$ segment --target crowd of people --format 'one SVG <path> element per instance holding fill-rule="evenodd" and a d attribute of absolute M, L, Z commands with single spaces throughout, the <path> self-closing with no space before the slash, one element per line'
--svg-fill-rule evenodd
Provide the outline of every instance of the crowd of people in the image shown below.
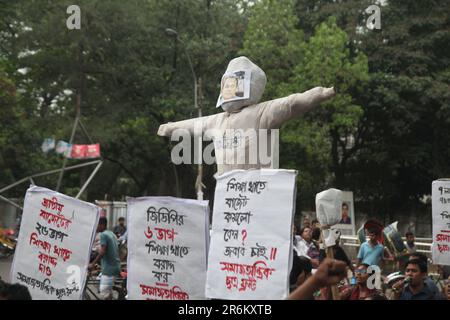
<path fill-rule="evenodd" d="M 293 227 L 293 263 L 290 275 L 290 294 L 289 299 L 344 300 L 450 300 L 450 278 L 447 270 L 443 270 L 440 276 L 445 281 L 439 282 L 432 279 L 428 274 L 428 266 L 429 262 L 427 256 L 418 252 L 414 242 L 414 235 L 411 231 L 406 233 L 406 251 L 395 255 L 380 242 L 381 237 L 380 230 L 373 228 L 367 229 L 368 241 L 362 243 L 355 260 L 351 261 L 345 252 L 339 245 L 339 238 L 336 242 L 336 245 L 325 250 L 322 245 L 321 236 L 322 230 L 318 221 L 305 219 L 302 228 Z M 395 264 L 398 271 L 388 275 L 383 274 L 382 269 L 385 262 Z"/>

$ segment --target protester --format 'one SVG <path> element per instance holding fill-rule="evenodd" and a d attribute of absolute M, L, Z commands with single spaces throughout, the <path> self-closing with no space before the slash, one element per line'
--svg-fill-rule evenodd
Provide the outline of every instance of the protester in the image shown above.
<path fill-rule="evenodd" d="M 292 269 L 290 273 L 290 292 L 291 292 L 304 283 L 311 275 L 312 268 L 311 261 L 305 257 L 301 257 L 297 256 L 294 251 L 293 260 L 293 264 Z"/>
<path fill-rule="evenodd" d="M 120 217 L 118 220 L 118 224 L 113 228 L 113 233 L 119 238 L 125 233 L 127 229 L 125 225 L 125 219 L 124 217 Z"/>
<path fill-rule="evenodd" d="M 448 301 L 449 299 L 450 301 L 450 275 L 447 280 L 447 285 L 445 287 L 444 291 Z"/>
<path fill-rule="evenodd" d="M 354 272 L 354 268 L 350 260 L 345 252 L 339 245 L 339 237 L 336 241 L 336 245 L 332 247 L 334 260 L 335 259 L 343 262 L 346 264 L 347 268 Z M 331 291 L 330 291 L 328 287 L 324 287 L 326 288 L 321 288 L 320 293 L 321 294 L 317 296 L 316 300 L 328 300 L 332 299 Z M 325 249 L 320 249 L 320 253 L 319 262 L 320 264 L 326 257 L 326 253 Z M 342 287 L 338 287 L 343 290 L 346 288 Z"/>
<path fill-rule="evenodd" d="M 369 265 L 365 264 L 360 264 L 355 270 L 356 279 L 357 283 L 353 288 L 349 287 L 342 292 L 340 296 L 341 300 L 363 300 L 377 292 L 375 288 L 370 289 L 367 285 L 368 280 L 369 276 L 368 269 Z"/>
<path fill-rule="evenodd" d="M 426 264 L 428 264 L 428 260 L 427 256 L 421 253 L 416 252 L 409 255 L 409 261 L 412 260 L 419 260 L 425 263 Z"/>
<path fill-rule="evenodd" d="M 430 288 L 425 280 L 426 279 L 428 270 L 427 265 L 425 262 L 419 259 L 411 259 L 407 264 L 405 272 L 406 278 L 403 280 L 399 281 L 393 285 L 394 299 L 401 300 L 443 300 L 444 298 L 442 294 L 437 290 Z"/>
<path fill-rule="evenodd" d="M 8 284 L 5 282 L 1 280 L 0 281 L 0 300 L 7 300 L 8 290 Z"/>
<path fill-rule="evenodd" d="M 332 259 L 327 258 L 320 264 L 316 272 L 310 277 L 300 286 L 296 289 L 289 295 L 288 299 L 293 300 L 308 300 L 313 299 L 314 293 L 323 287 L 335 285 L 346 276 L 346 266 L 343 262 Z"/>
<path fill-rule="evenodd" d="M 406 239 L 406 246 L 407 252 L 411 254 L 411 253 L 415 253 L 417 250 L 414 242 L 415 240 L 414 234 L 412 232 L 408 231 L 405 235 Z"/>
<path fill-rule="evenodd" d="M 408 231 L 405 235 L 406 241 L 405 245 L 406 249 L 406 252 L 398 253 L 397 258 L 398 262 L 397 267 L 400 270 L 404 270 L 406 266 L 406 264 L 409 260 L 411 254 L 416 252 L 416 248 L 414 242 L 414 235 L 412 232 Z"/>
<path fill-rule="evenodd" d="M 313 245 L 309 247 L 307 251 L 307 256 L 312 259 L 311 260 L 314 266 L 314 268 L 317 268 L 319 264 L 320 250 L 320 246 L 319 242 L 320 240 L 321 232 L 320 228 L 316 228 L 312 230 L 311 241 Z"/>
<path fill-rule="evenodd" d="M 317 228 L 320 228 L 320 223 L 317 219 L 313 219 L 311 223 L 311 226 L 313 230 Z"/>
<path fill-rule="evenodd" d="M 300 230 L 300 238 L 297 243 L 297 252 L 298 256 L 302 256 L 306 257 L 311 260 L 311 262 L 313 266 L 313 268 L 317 268 L 319 264 L 318 256 L 317 259 L 311 259 L 311 258 L 308 254 L 309 249 L 312 247 L 314 248 L 314 244 L 312 241 L 312 232 L 310 228 L 309 227 L 305 227 Z"/>
<path fill-rule="evenodd" d="M 332 247 L 333 253 L 333 257 L 337 260 L 344 262 L 351 271 L 354 272 L 354 268 L 352 263 L 350 259 L 348 257 L 344 250 L 339 244 L 340 240 L 339 241 L 339 237 L 336 241 L 336 245 Z M 319 260 L 320 264 L 326 257 L 326 253 L 325 249 L 320 249 L 320 253 Z"/>
<path fill-rule="evenodd" d="M 367 300 L 388 300 L 386 296 L 383 294 L 379 292 L 375 292 L 377 293 L 374 293 L 370 295 L 366 298 L 364 299 Z"/>
<path fill-rule="evenodd" d="M 9 284 L 1 280 L 0 281 L 0 300 L 32 300 L 31 296 L 27 287 L 23 285 L 17 283 L 15 284 Z"/>
<path fill-rule="evenodd" d="M 99 253 L 92 263 L 88 266 L 91 271 L 99 261 L 101 261 L 101 265 L 100 292 L 101 297 L 106 300 L 112 299 L 112 290 L 115 278 L 120 275 L 120 268 L 119 251 L 116 237 L 113 232 L 106 230 L 107 226 L 107 219 L 104 217 L 100 217 L 98 225 L 97 232 L 100 232 L 100 243 L 101 247 Z"/>
<path fill-rule="evenodd" d="M 301 237 L 297 234 L 298 230 L 297 226 L 294 223 L 292 227 L 293 245 L 294 253 L 298 256 L 302 255 L 299 252 L 299 242 L 301 239 Z"/>
<path fill-rule="evenodd" d="M 309 218 L 307 217 L 305 217 L 303 221 L 302 229 L 303 228 L 311 228 L 311 224 Z"/>
<path fill-rule="evenodd" d="M 360 248 L 357 257 L 358 261 L 358 265 L 363 264 L 380 266 L 381 260 L 391 260 L 389 261 L 395 260 L 391 254 L 382 244 L 378 243 L 377 236 L 378 231 L 372 228 L 368 230 L 369 240 L 363 243 Z"/>
<path fill-rule="evenodd" d="M 428 258 L 424 254 L 415 252 L 409 256 L 409 261 L 414 260 L 418 260 L 424 263 L 427 267 L 428 269 Z M 424 281 L 427 285 L 432 291 L 439 291 L 439 290 L 435 282 L 428 276 L 426 276 L 424 280 Z M 406 265 L 405 263 L 405 267 L 406 269 Z"/>

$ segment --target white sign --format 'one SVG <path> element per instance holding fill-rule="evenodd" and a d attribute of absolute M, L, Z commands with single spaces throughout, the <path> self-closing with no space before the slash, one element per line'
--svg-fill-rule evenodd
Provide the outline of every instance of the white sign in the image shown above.
<path fill-rule="evenodd" d="M 289 290 L 289 276 L 292 248 L 292 232 L 296 186 L 296 172 L 292 170 L 280 170 L 263 169 L 259 170 L 236 170 L 225 173 L 217 178 L 213 216 L 211 243 L 207 276 L 206 293 L 207 298 L 232 299 L 283 299 L 287 297 Z"/>
<path fill-rule="evenodd" d="M 99 207 L 70 197 L 42 187 L 33 186 L 28 189 L 26 193 L 18 243 L 11 272 L 11 282 L 27 286 L 33 299 L 52 299 L 71 300 L 82 299 L 90 253 L 99 217 Z"/>
<path fill-rule="evenodd" d="M 207 256 L 209 241 L 209 214 L 208 201 L 202 201 L 169 197 L 143 197 L 141 198 L 127 198 L 128 256 L 128 277 L 127 281 L 128 298 L 132 300 L 184 300 L 205 299 L 204 289 L 206 278 Z"/>
<path fill-rule="evenodd" d="M 342 191 L 342 197 L 341 218 L 339 223 L 333 226 L 333 229 L 339 230 L 342 235 L 356 235 L 355 224 L 354 202 L 353 199 L 353 192 L 349 191 Z"/>
<path fill-rule="evenodd" d="M 433 233 L 432 254 L 433 264 L 450 265 L 450 180 L 438 180 L 432 182 L 432 219 L 433 227 L 432 226 Z"/>

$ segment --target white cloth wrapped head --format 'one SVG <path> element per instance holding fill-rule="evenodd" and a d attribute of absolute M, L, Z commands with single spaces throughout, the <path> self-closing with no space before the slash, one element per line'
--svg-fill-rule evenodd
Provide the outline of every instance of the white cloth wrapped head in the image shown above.
<path fill-rule="evenodd" d="M 326 225 L 331 226 L 338 224 L 341 218 L 342 200 L 342 192 L 337 189 L 329 189 L 316 194 L 316 210 L 317 218 L 319 222 L 322 226 Z M 326 247 L 334 246 L 336 242 L 340 235 L 340 231 L 332 228 L 331 229 L 323 230 L 323 236 Z"/>
<path fill-rule="evenodd" d="M 257 104 L 261 99 L 266 85 L 267 79 L 263 70 L 247 58 L 248 57 L 241 56 L 230 61 L 221 81 L 221 92 L 217 102 L 216 107 L 222 107 L 225 112 L 238 112 L 243 108 L 250 105 Z"/>
<path fill-rule="evenodd" d="M 316 195 L 316 208 L 317 218 L 321 225 L 327 225 L 331 226 L 339 223 L 341 218 L 342 202 L 342 193 L 340 190 L 332 188 L 321 192 Z"/>

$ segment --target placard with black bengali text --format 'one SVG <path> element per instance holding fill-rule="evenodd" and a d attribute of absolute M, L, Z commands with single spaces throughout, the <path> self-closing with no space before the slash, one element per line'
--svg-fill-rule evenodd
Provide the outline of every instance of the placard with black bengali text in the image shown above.
<path fill-rule="evenodd" d="M 127 198 L 128 256 L 128 273 L 127 278 L 128 300 L 188 300 L 205 299 L 205 289 L 207 261 L 207 256 L 209 241 L 209 214 L 208 201 L 203 201 L 170 197 L 143 197 L 139 198 Z"/>
<path fill-rule="evenodd" d="M 32 186 L 26 192 L 18 242 L 11 271 L 11 282 L 27 286 L 34 300 L 77 300 L 82 298 L 91 248 L 98 222 L 100 212 L 100 208 L 94 205 L 42 187 Z"/>
<path fill-rule="evenodd" d="M 296 171 L 290 170 L 282 170 L 263 169 L 259 170 L 237 170 L 226 173 L 218 177 L 216 186 L 210 251 L 209 252 L 206 291 L 207 298 L 230 299 L 283 299 L 287 297 L 289 290 L 289 275 L 291 262 L 292 246 L 291 232 L 295 208 L 296 180 Z"/>

